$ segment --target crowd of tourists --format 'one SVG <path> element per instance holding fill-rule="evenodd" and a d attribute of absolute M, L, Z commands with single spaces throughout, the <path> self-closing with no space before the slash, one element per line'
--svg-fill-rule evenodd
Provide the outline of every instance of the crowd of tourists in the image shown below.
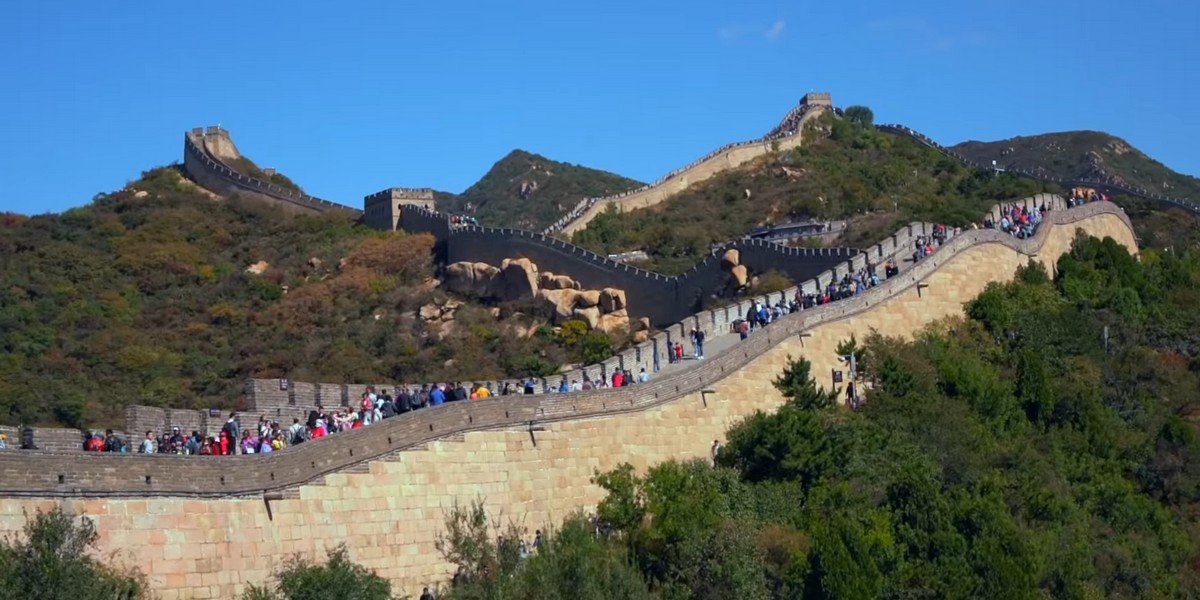
<path fill-rule="evenodd" d="M 139 444 L 133 448 L 119 435 L 111 431 L 86 433 L 82 449 L 97 452 L 133 452 L 151 454 L 205 455 L 268 454 L 296 444 L 371 425 L 398 415 L 452 402 L 483 400 L 498 395 L 534 394 L 538 391 L 539 383 L 530 376 L 519 385 L 508 382 L 497 393 L 483 383 L 426 384 L 422 386 L 396 387 L 394 396 L 390 390 L 368 387 L 355 406 L 331 410 L 318 406 L 309 412 L 305 421 L 295 417 L 290 427 L 261 416 L 255 428 L 243 428 L 236 413 L 231 413 L 217 435 L 206 435 L 194 429 L 189 435 L 176 425 L 161 434 L 148 430 Z M 543 387 L 543 393 L 563 393 L 623 387 L 650 381 L 649 375 L 643 367 L 637 375 L 626 369 L 617 369 L 607 378 L 562 379 L 558 387 Z"/>

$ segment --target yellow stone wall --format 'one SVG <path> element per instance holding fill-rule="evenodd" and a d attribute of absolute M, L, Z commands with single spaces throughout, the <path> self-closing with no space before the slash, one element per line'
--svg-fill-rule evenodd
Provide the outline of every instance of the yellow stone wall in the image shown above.
<path fill-rule="evenodd" d="M 492 515 L 524 523 L 530 532 L 580 509 L 590 510 L 602 497 L 589 478 L 626 460 L 642 470 L 661 461 L 707 456 L 710 444 L 746 414 L 775 408 L 783 400 L 771 384 L 791 354 L 812 360 L 819 384 L 829 385 L 829 373 L 836 365 L 835 346 L 853 333 L 861 339 L 871 330 L 891 336 L 905 336 L 940 318 L 960 313 L 962 303 L 974 297 L 991 281 L 1005 281 L 1030 258 L 1000 243 L 972 246 L 951 259 L 923 281 L 928 286 L 906 290 L 866 312 L 811 329 L 811 337 L 792 337 L 713 385 L 706 402 L 698 393 L 643 412 L 548 424 L 533 446 L 526 430 L 470 432 L 460 441 L 439 441 L 419 450 L 368 463 L 366 472 L 346 472 L 327 475 L 322 484 L 301 486 L 295 498 L 265 502 L 262 498 L 198 500 L 172 498 L 71 500 L 7 499 L 0 503 L 0 534 L 20 530 L 26 511 L 44 510 L 58 503 L 74 513 L 89 515 L 99 526 L 101 552 L 143 570 L 162 598 L 234 598 L 247 583 L 262 583 L 287 555 L 322 556 L 326 548 L 345 542 L 354 559 L 392 580 L 397 592 L 418 595 L 421 587 L 445 580 L 449 570 L 433 546 L 445 511 L 452 503 L 483 499 Z M 1118 215 L 1098 214 L 1076 225 L 1094 235 L 1111 237 L 1136 250 L 1132 233 Z M 1055 227 L 1036 257 L 1049 265 L 1068 248 L 1075 233 L 1073 227 Z"/>
<path fill-rule="evenodd" d="M 670 179 L 640 192 L 619 199 L 598 202 L 573 221 L 563 228 L 562 233 L 568 235 L 585 228 L 592 219 L 606 210 L 609 205 L 615 205 L 620 212 L 624 212 L 656 205 L 690 186 L 704 181 L 720 173 L 734 168 L 765 155 L 774 150 L 787 151 L 800 146 L 802 142 L 802 133 L 797 134 L 770 141 L 751 144 L 726 150 L 686 169 Z M 821 109 L 809 111 L 802 119 L 799 130 L 803 132 L 804 124 L 825 111 Z"/>

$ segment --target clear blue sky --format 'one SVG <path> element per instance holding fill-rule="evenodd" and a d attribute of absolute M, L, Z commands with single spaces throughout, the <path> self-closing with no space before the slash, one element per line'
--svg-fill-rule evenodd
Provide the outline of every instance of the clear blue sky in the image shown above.
<path fill-rule="evenodd" d="M 893 0 L 850 2 L 717 1 L 497 2 L 73 2 L 8 2 L 0 25 L 3 83 L 0 106 L 6 124 L 0 147 L 0 210 L 37 213 L 86 204 L 95 193 L 117 189 L 147 168 L 181 160 L 183 131 L 194 126 L 221 124 L 230 130 L 241 150 L 264 166 L 278 167 L 313 194 L 359 206 L 363 195 L 394 185 L 462 191 L 514 147 L 650 181 L 722 144 L 763 134 L 807 91 L 830 91 L 838 105 L 869 104 L 880 121 L 905 123 L 948 143 L 1072 129 L 1100 129 L 1119 135 L 1176 170 L 1200 175 L 1200 155 L 1193 149 L 1200 132 L 1200 2 L 1178 0 L 1062 2 L 1052 1 L 898 3 Z"/>

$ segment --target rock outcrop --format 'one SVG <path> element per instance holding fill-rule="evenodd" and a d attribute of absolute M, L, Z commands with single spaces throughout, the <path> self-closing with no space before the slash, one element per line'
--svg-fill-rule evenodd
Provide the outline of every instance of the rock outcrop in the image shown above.
<path fill-rule="evenodd" d="M 460 262 L 447 265 L 444 284 L 449 291 L 464 295 L 483 298 L 494 296 L 497 279 L 501 272 L 499 268 L 480 262 Z"/>
<path fill-rule="evenodd" d="M 538 266 L 525 258 L 504 259 L 500 267 L 478 262 L 460 262 L 447 265 L 443 284 L 447 290 L 453 293 L 505 302 L 532 298 L 552 315 L 553 323 L 557 325 L 569 320 L 582 320 L 591 328 L 611 334 L 633 331 L 649 332 L 649 319 L 641 319 L 636 325 L 630 322 L 625 291 L 617 288 L 605 288 L 601 290 L 584 290 L 579 282 L 568 276 L 539 271 Z M 425 311 L 423 306 L 421 317 L 428 321 L 437 320 L 432 309 Z"/>
<path fill-rule="evenodd" d="M 734 247 L 726 250 L 721 260 L 721 267 L 727 271 L 740 264 L 740 251 Z"/>
<path fill-rule="evenodd" d="M 501 275 L 497 286 L 493 294 L 497 300 L 504 302 L 534 297 L 538 290 L 538 271 L 536 265 L 526 258 L 518 258 L 516 259 L 505 259 L 500 267 Z"/>
<path fill-rule="evenodd" d="M 626 296 L 624 290 L 613 288 L 606 288 L 600 291 L 599 300 L 599 304 L 602 310 L 606 312 L 611 312 L 626 310 Z"/>
<path fill-rule="evenodd" d="M 739 288 L 746 286 L 749 282 L 748 277 L 748 271 L 745 265 L 739 265 L 741 264 L 733 266 L 730 272 L 732 282 Z"/>
<path fill-rule="evenodd" d="M 250 274 L 259 275 L 263 274 L 269 267 L 269 263 L 265 261 L 259 261 L 255 263 L 248 266 L 245 271 Z"/>
<path fill-rule="evenodd" d="M 538 282 L 540 289 L 583 289 L 579 283 L 568 276 L 562 275 L 555 275 L 554 273 L 546 271 L 539 274 Z"/>

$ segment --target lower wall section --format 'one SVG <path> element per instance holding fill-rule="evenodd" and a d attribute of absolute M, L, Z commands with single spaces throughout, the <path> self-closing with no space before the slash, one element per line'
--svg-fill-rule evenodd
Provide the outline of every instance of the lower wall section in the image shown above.
<path fill-rule="evenodd" d="M 792 336 L 713 384 L 706 399 L 695 393 L 644 411 L 546 424 L 533 444 L 529 432 L 521 428 L 467 433 L 461 439 L 440 441 L 367 464 L 364 472 L 342 472 L 326 476 L 320 484 L 300 486 L 280 501 L 257 498 L 194 500 L 175 498 L 137 499 L 7 499 L 0 503 L 0 532 L 18 531 L 24 522 L 23 512 L 59 505 L 95 520 L 101 533 L 101 550 L 144 570 L 162 598 L 224 598 L 236 596 L 246 583 L 263 582 L 288 555 L 318 556 L 337 543 L 347 543 L 353 558 L 392 580 L 400 594 L 419 594 L 421 586 L 445 580 L 449 569 L 433 547 L 446 508 L 482 497 L 492 515 L 521 522 L 531 531 L 575 511 L 594 507 L 602 492 L 589 482 L 593 473 L 627 461 L 642 469 L 665 460 L 707 456 L 709 445 L 744 416 L 758 410 L 772 410 L 783 400 L 771 383 L 792 355 L 811 359 L 818 382 L 829 387 L 837 343 L 853 334 L 861 339 L 873 330 L 889 336 L 907 336 L 933 322 L 961 312 L 962 303 L 976 296 L 989 282 L 1007 280 L 1031 258 L 1001 243 L 980 243 L 953 256 L 922 281 L 925 286 L 908 288 L 861 313 L 812 328 L 806 337 Z M 1055 227 L 1034 257 L 1050 266 L 1070 245 L 1077 227 L 1097 236 L 1110 236 L 1132 249 L 1136 247 L 1127 223 L 1116 214 L 1098 214 L 1071 226 Z M 254 477 L 263 475 L 242 471 L 229 476 Z M 771 328 L 753 335 L 772 335 Z"/>

